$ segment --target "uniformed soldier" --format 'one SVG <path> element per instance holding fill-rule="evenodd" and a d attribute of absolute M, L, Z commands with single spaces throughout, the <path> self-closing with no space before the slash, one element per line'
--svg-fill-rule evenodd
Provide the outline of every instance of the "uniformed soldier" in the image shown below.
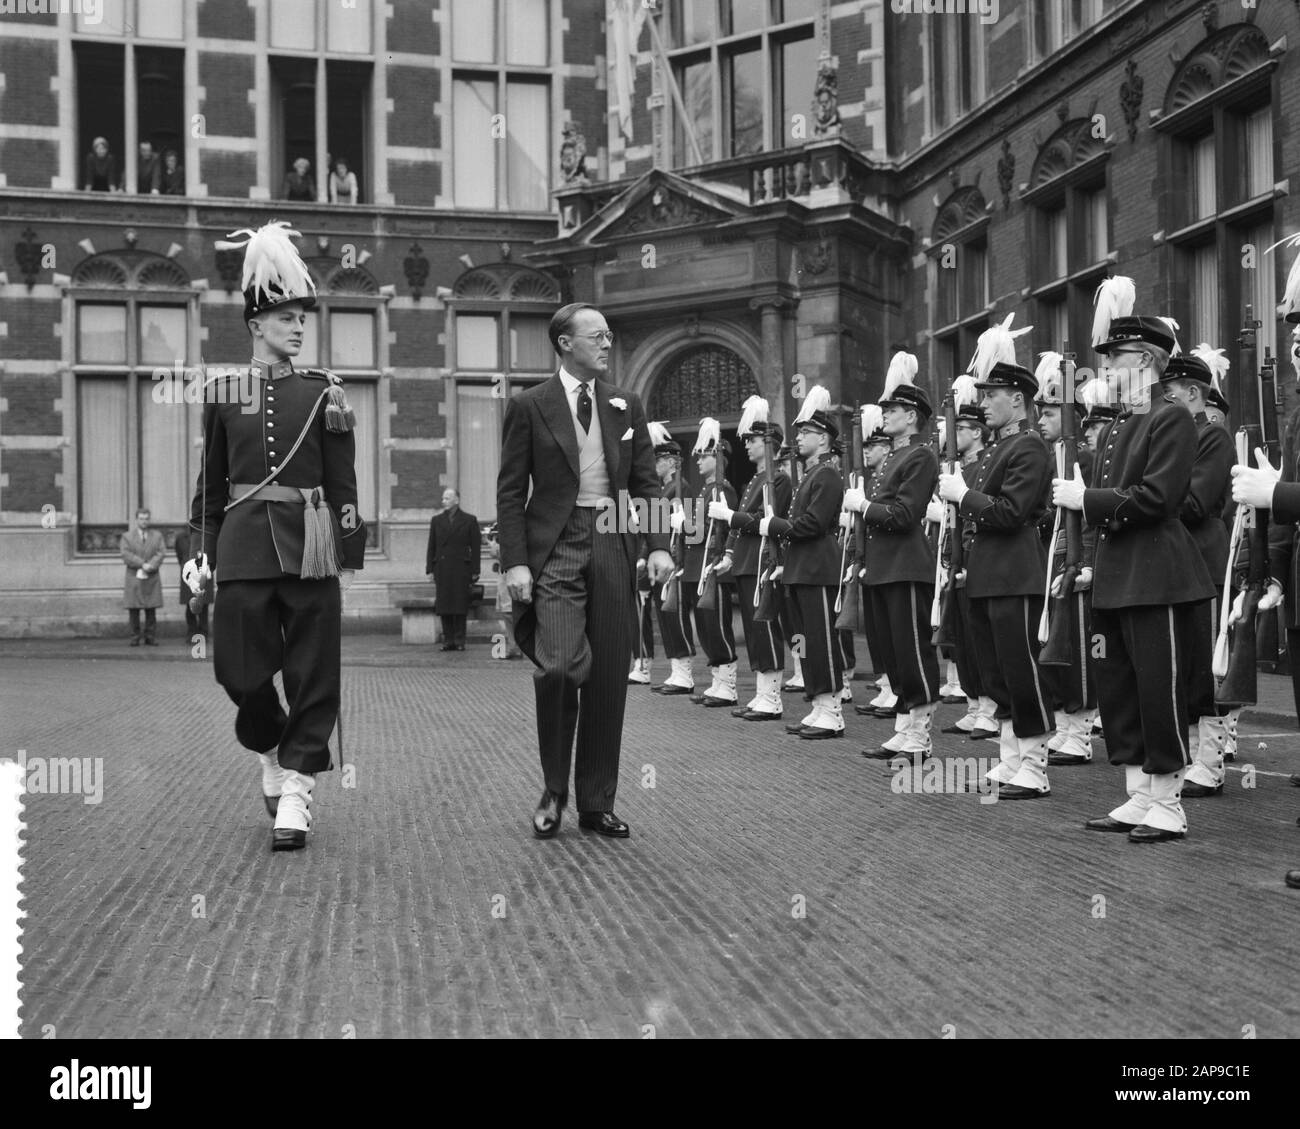
<path fill-rule="evenodd" d="M 1286 627 L 1295 707 L 1300 719 L 1300 553 L 1296 552 L 1297 532 L 1300 528 L 1294 520 L 1282 517 L 1279 512 L 1269 524 L 1270 574 L 1274 584 L 1280 584 L 1285 594 L 1284 622 Z M 1281 482 L 1290 484 L 1300 480 L 1300 406 L 1290 413 L 1283 428 L 1282 443 Z M 1300 323 L 1300 253 L 1291 268 L 1284 300 L 1287 322 Z M 1300 324 L 1293 330 L 1289 352 L 1299 390 L 1300 386 Z M 1234 500 L 1238 496 L 1234 482 Z"/>
<path fill-rule="evenodd" d="M 691 702 L 713 708 L 730 707 L 736 704 L 737 663 L 732 610 L 732 581 L 718 579 L 713 569 L 723 556 L 727 531 L 725 523 L 709 519 L 707 513 L 710 501 L 724 499 L 728 509 L 734 509 L 736 498 L 735 490 L 723 476 L 723 469 L 730 452 L 729 443 L 721 438 L 719 421 L 707 416 L 701 423 L 694 451 L 702 484 L 687 521 L 685 568 L 682 577 L 682 593 L 693 617 L 696 633 L 709 665 L 712 684 L 701 694 L 691 696 Z M 716 598 L 708 608 L 699 606 L 700 595 L 709 583 L 716 585 Z"/>
<path fill-rule="evenodd" d="M 758 395 L 745 400 L 737 434 L 756 469 L 735 511 L 722 499 L 709 502 L 708 517 L 728 523 L 730 531 L 718 573 L 735 579 L 748 660 L 756 680 L 755 693 L 745 706 L 733 709 L 733 715 L 748 721 L 779 720 L 782 716 L 781 683 L 784 671 L 784 648 L 779 620 L 755 621 L 762 576 L 776 568 L 776 540 L 759 536 L 759 523 L 770 514 L 787 514 L 793 492 L 789 477 L 774 459 L 784 437 L 779 424 L 769 421 L 769 403 Z M 764 464 L 770 459 L 773 467 L 772 481 L 769 487 Z"/>
<path fill-rule="evenodd" d="M 897 695 L 892 688 L 882 660 L 884 645 L 878 641 L 880 628 L 875 621 L 869 596 L 865 590 L 865 575 L 859 579 L 864 586 L 860 602 L 866 639 L 879 675 L 875 683 L 878 694 L 867 703 L 855 705 L 855 712 L 860 715 L 894 720 L 896 716 Z M 865 487 L 870 488 L 873 479 L 893 448 L 893 437 L 883 429 L 883 413 L 878 404 L 865 404 L 861 409 L 863 454 Z"/>
<path fill-rule="evenodd" d="M 856 672 L 856 647 L 853 629 L 836 627 L 835 635 L 840 651 L 843 687 L 840 696 L 842 702 L 851 702 L 853 698 L 851 682 Z M 847 489 L 851 479 L 851 460 L 846 454 L 845 436 L 838 436 L 832 444 L 832 465 L 841 478 L 842 486 Z M 850 566 L 853 549 L 853 533 L 850 515 L 842 514 L 838 538 L 841 550 L 841 559 L 846 569 Z M 837 590 L 837 602 L 839 604 L 843 586 Z"/>
<path fill-rule="evenodd" d="M 782 634 L 792 661 L 792 675 L 784 681 L 781 692 L 802 694 L 804 690 L 801 653 L 802 649 L 801 634 L 798 624 L 798 609 L 787 588 L 784 578 L 784 562 L 777 565 L 773 575 L 779 586 L 779 617 Z M 791 505 L 804 471 L 804 466 L 798 445 L 791 436 L 778 452 L 777 462 L 786 468 L 791 482 Z M 778 538 L 778 555 L 780 556 L 782 543 Z M 792 515 L 788 509 L 783 516 L 788 518 Z"/>
<path fill-rule="evenodd" d="M 295 370 L 291 362 L 301 349 L 306 309 L 314 305 L 314 286 L 283 222 L 236 233 L 244 241 L 217 244 L 218 248 L 244 248 L 244 322 L 253 339 L 252 404 L 241 404 L 217 376 L 208 382 L 204 416 L 204 459 L 192 505 L 190 529 L 200 537 L 201 555 L 186 566 L 186 580 L 197 593 L 213 570 L 220 587 L 214 614 L 216 678 L 237 706 L 235 729 L 240 743 L 260 755 L 265 806 L 275 815 L 272 850 L 293 850 L 305 847 L 315 775 L 332 767 L 327 743 L 339 714 L 341 596 L 364 561 L 366 533 L 358 508 L 353 419 L 338 378 L 323 369 Z M 288 707 L 281 704 L 272 678 L 282 671 Z"/>
<path fill-rule="evenodd" d="M 840 578 L 840 549 L 836 538 L 843 495 L 842 482 L 830 462 L 830 443 L 838 434 L 826 389 L 819 385 L 810 388 L 795 422 L 795 441 L 807 468 L 794 494 L 789 518 L 774 516 L 760 521 L 759 535 L 778 536 L 785 541 L 783 578 L 796 612 L 795 625 L 803 648 L 802 665 L 805 697 L 813 706 L 797 727 L 786 727 L 804 739 L 838 738 L 843 733 L 841 652 L 836 642 L 833 609 Z"/>
<path fill-rule="evenodd" d="M 651 588 L 665 654 L 670 663 L 670 673 L 665 682 L 653 688 L 654 693 L 666 695 L 690 695 L 694 689 L 692 663 L 695 652 L 692 623 L 687 607 L 681 597 L 681 571 L 685 557 L 684 535 L 685 513 L 680 497 L 681 449 L 662 422 L 650 421 L 648 427 L 656 459 L 656 470 L 664 489 L 664 496 L 671 499 L 671 552 L 678 567 L 677 572 L 662 584 Z M 671 589 L 674 597 L 665 607 L 666 597 Z"/>
<path fill-rule="evenodd" d="M 930 613 L 934 589 L 935 559 L 924 531 L 926 510 L 938 476 L 938 462 L 924 432 L 933 412 L 927 395 L 913 383 L 919 363 L 913 354 L 899 351 L 891 360 L 880 402 L 884 429 L 894 443 L 867 489 L 847 490 L 842 504 L 847 512 L 862 515 L 867 525 L 864 586 L 871 605 L 880 657 L 898 696 L 894 736 L 880 746 L 861 751 L 869 759 L 887 759 L 901 752 L 915 760 L 930 755 L 932 716 L 939 697 L 938 661 L 931 641 Z"/>
<path fill-rule="evenodd" d="M 986 775 L 999 786 L 1000 798 L 1025 799 L 1048 795 L 1047 742 L 1054 723 L 1038 662 L 1038 630 L 1046 579 L 1046 553 L 1036 527 L 1045 505 L 1051 471 L 1047 446 L 1028 420 L 1029 405 L 1038 388 L 1033 374 L 1015 362 L 1014 338 L 1029 330 L 1010 331 L 1011 314 L 1004 321 L 981 334 L 970 369 L 983 393 L 982 405 L 994 438 L 969 485 L 959 472 L 940 476 L 939 497 L 956 504 L 962 518 L 972 637 L 986 690 L 998 706 L 1000 763 Z"/>
<path fill-rule="evenodd" d="M 1081 556 L 1068 608 L 1057 601 L 1067 561 L 1067 536 L 1062 526 L 1053 543 L 1048 529 L 1048 559 L 1052 577 L 1052 615 L 1066 614 L 1069 627 L 1068 666 L 1043 666 L 1043 674 L 1052 694 L 1056 733 L 1048 740 L 1048 766 L 1074 766 L 1089 763 L 1092 757 L 1091 737 L 1096 710 L 1096 690 L 1088 659 L 1092 568 L 1085 562 L 1092 557 L 1080 543 Z M 1066 400 L 1080 421 L 1088 409 L 1075 392 L 1065 387 L 1061 353 L 1050 351 L 1042 353 L 1035 375 L 1041 389 L 1035 400 L 1039 413 L 1039 432 L 1054 453 L 1062 440 L 1061 414 Z M 1093 455 L 1086 442 L 1076 441 L 1075 464 L 1084 483 L 1090 480 Z"/>
<path fill-rule="evenodd" d="M 1000 724 L 996 717 L 997 706 L 985 689 L 971 632 L 970 601 L 964 573 L 958 577 L 955 589 L 958 602 L 957 635 L 954 645 L 954 656 L 958 671 L 958 681 L 967 696 L 967 712 L 952 725 L 941 730 L 948 734 L 963 734 L 973 739 L 999 736 Z M 969 484 L 975 480 L 989 434 L 983 408 L 976 403 L 962 403 L 956 412 L 956 441 L 963 479 Z M 962 531 L 958 528 L 952 535 L 961 536 Z"/>
<path fill-rule="evenodd" d="M 1221 517 L 1231 492 L 1231 469 L 1236 460 L 1234 444 L 1226 429 L 1210 421 L 1206 409 L 1210 389 L 1227 371 L 1230 362 L 1223 352 L 1204 343 L 1189 354 L 1173 356 L 1161 377 L 1166 396 L 1182 404 L 1196 422 L 1198 438 L 1190 484 L 1179 514 L 1197 546 L 1212 582 L 1224 576 L 1228 561 L 1228 532 Z M 1189 747 L 1192 760 L 1182 785 L 1183 800 L 1221 794 L 1225 777 L 1224 755 L 1228 732 L 1228 709 L 1216 703 L 1212 666 L 1219 619 L 1219 597 L 1217 591 L 1208 601 L 1192 608 L 1194 630 L 1189 677 Z"/>
<path fill-rule="evenodd" d="M 1194 606 L 1212 597 L 1214 589 L 1203 560 L 1180 516 L 1195 460 L 1197 430 L 1188 411 L 1153 393 L 1176 342 L 1172 331 L 1162 319 L 1132 315 L 1135 293 L 1131 278 L 1111 278 L 1099 287 L 1092 345 L 1102 356 L 1122 410 L 1103 434 L 1091 486 L 1058 478 L 1053 481 L 1053 503 L 1083 512 L 1085 520 L 1097 530 L 1092 625 L 1098 695 L 1110 763 L 1125 766 L 1128 800 L 1105 816 L 1086 821 L 1089 830 L 1127 832 L 1132 843 L 1159 842 L 1184 837 L 1187 823 L 1179 793 L 1190 756 L 1186 734 Z"/>

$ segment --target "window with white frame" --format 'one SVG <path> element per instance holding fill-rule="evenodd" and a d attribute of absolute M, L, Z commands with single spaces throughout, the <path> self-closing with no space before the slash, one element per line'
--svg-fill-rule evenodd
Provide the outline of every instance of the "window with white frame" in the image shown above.
<path fill-rule="evenodd" d="M 930 131 L 936 134 L 979 105 L 984 96 L 984 50 L 983 23 L 977 19 L 963 18 L 942 18 L 928 21 L 929 68 L 932 79 L 929 89 Z"/>
<path fill-rule="evenodd" d="M 673 106 L 673 167 L 683 167 L 800 145 L 811 136 L 809 125 L 817 71 L 817 50 L 814 32 L 817 0 L 671 0 L 664 31 L 673 80 L 681 97 L 682 107 Z"/>
<path fill-rule="evenodd" d="M 452 195 L 457 208 L 543 212 L 551 209 L 551 103 L 549 0 L 451 0 L 452 107 Z"/>

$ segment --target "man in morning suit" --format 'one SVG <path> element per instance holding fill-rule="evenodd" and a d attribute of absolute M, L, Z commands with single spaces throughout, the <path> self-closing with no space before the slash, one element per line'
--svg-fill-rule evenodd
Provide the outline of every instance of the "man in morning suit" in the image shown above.
<path fill-rule="evenodd" d="M 639 501 L 653 517 L 645 531 L 651 584 L 658 584 L 673 571 L 668 535 L 657 520 L 662 493 L 644 410 L 637 396 L 605 382 L 613 336 L 597 307 L 573 302 L 556 311 L 549 328 L 550 341 L 562 361 L 557 375 L 509 400 L 504 424 L 497 495 L 502 567 L 513 602 L 517 643 L 534 663 L 537 730 L 545 788 L 533 817 L 534 835 L 548 839 L 559 831 L 572 761 L 580 827 L 613 837 L 627 838 L 630 828 L 613 813 L 634 621 L 637 536 L 629 531 L 628 508 Z"/>

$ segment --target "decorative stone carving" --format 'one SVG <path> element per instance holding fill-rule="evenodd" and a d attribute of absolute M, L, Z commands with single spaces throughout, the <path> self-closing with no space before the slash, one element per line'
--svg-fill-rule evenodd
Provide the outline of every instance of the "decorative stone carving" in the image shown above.
<path fill-rule="evenodd" d="M 1120 104 L 1131 142 L 1136 140 L 1143 97 L 1144 79 L 1138 72 L 1135 59 L 1130 57 L 1125 68 L 1125 77 L 1120 89 Z"/>
<path fill-rule="evenodd" d="M 29 226 L 22 234 L 22 238 L 15 246 L 15 258 L 26 286 L 30 289 L 34 287 L 39 274 L 42 257 L 42 246 L 33 229 Z"/>
<path fill-rule="evenodd" d="M 999 189 L 1002 198 L 1004 210 L 1009 210 L 1011 189 L 1014 182 L 1014 178 L 1016 163 L 1011 144 L 1008 138 L 1004 137 L 1002 143 L 1002 152 L 997 164 L 997 177 Z"/>
<path fill-rule="evenodd" d="M 453 298 L 458 299 L 547 303 L 553 306 L 561 301 L 560 287 L 555 280 L 535 268 L 507 263 L 496 263 L 473 268 L 459 277 L 453 287 Z"/>
<path fill-rule="evenodd" d="M 430 270 L 430 264 L 419 243 L 413 242 L 407 255 L 403 261 L 403 268 L 407 284 L 414 299 L 419 300 L 426 285 Z"/>
<path fill-rule="evenodd" d="M 113 289 L 151 289 L 184 290 L 191 288 L 191 280 L 174 260 L 151 252 L 126 249 L 115 252 L 105 252 L 89 256 L 73 270 L 71 279 L 73 286 Z"/>
<path fill-rule="evenodd" d="M 1106 150 L 1105 143 L 1094 135 L 1091 118 L 1079 118 L 1066 123 L 1051 136 L 1040 148 L 1031 170 L 1029 184 L 1031 188 L 1036 188 L 1048 182 L 1076 165 L 1081 164 Z"/>
<path fill-rule="evenodd" d="M 803 272 L 815 276 L 825 273 L 831 264 L 834 256 L 834 243 L 823 236 L 804 244 L 799 251 L 801 264 Z"/>
<path fill-rule="evenodd" d="M 1219 17 L 1217 5 L 1213 0 L 1209 0 L 1203 5 L 1201 14 L 1204 27 L 1207 35 L 1213 35 L 1218 29 L 1219 21 Z"/>
<path fill-rule="evenodd" d="M 242 249 L 216 250 L 215 255 L 216 266 L 224 289 L 227 295 L 234 293 L 239 287 L 242 275 L 242 269 L 244 254 Z"/>
<path fill-rule="evenodd" d="M 814 114 L 814 135 L 820 137 L 838 135 L 841 123 L 841 119 L 838 109 L 838 82 L 837 71 L 831 59 L 823 58 L 819 62 L 812 106 Z"/>
<path fill-rule="evenodd" d="M 1261 30 L 1251 24 L 1235 24 L 1215 33 L 1200 43 L 1180 64 L 1167 90 L 1164 105 L 1165 115 L 1174 113 L 1266 63 L 1270 57 L 1268 39 Z"/>
<path fill-rule="evenodd" d="M 632 233 L 687 226 L 702 223 L 718 217 L 720 213 L 705 208 L 696 202 L 669 190 L 660 185 L 625 216 L 621 224 L 616 225 L 622 230 Z"/>
<path fill-rule="evenodd" d="M 560 150 L 560 165 L 563 182 L 566 187 L 589 184 L 585 168 L 586 144 L 584 135 L 578 131 L 574 122 L 570 121 L 565 124 L 562 134 L 563 138 Z"/>
<path fill-rule="evenodd" d="M 952 235 L 987 215 L 986 201 L 979 189 L 973 186 L 967 186 L 955 190 L 940 207 L 931 232 L 932 245 L 939 246 Z"/>
<path fill-rule="evenodd" d="M 758 384 L 751 368 L 734 351 L 719 345 L 701 345 L 680 356 L 672 366 L 657 379 L 649 397 L 648 413 L 651 419 L 696 419 L 724 411 L 734 411 L 748 396 L 760 394 Z"/>

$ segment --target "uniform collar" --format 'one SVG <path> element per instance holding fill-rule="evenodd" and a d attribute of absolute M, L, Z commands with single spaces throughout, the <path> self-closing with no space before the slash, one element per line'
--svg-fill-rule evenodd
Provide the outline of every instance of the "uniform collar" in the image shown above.
<path fill-rule="evenodd" d="M 971 449 L 961 456 L 960 461 L 961 465 L 977 462 L 982 456 L 984 452 L 987 448 L 982 445 L 978 451 Z"/>
<path fill-rule="evenodd" d="M 252 378 L 264 377 L 272 380 L 281 379 L 291 374 L 295 371 L 290 360 L 286 359 L 273 363 L 269 363 L 254 357 L 250 365 L 250 374 Z"/>
<path fill-rule="evenodd" d="M 1021 432 L 1029 430 L 1030 425 L 1027 417 L 1019 420 L 1009 422 L 1001 428 L 996 431 L 995 438 L 1001 440 Z"/>

